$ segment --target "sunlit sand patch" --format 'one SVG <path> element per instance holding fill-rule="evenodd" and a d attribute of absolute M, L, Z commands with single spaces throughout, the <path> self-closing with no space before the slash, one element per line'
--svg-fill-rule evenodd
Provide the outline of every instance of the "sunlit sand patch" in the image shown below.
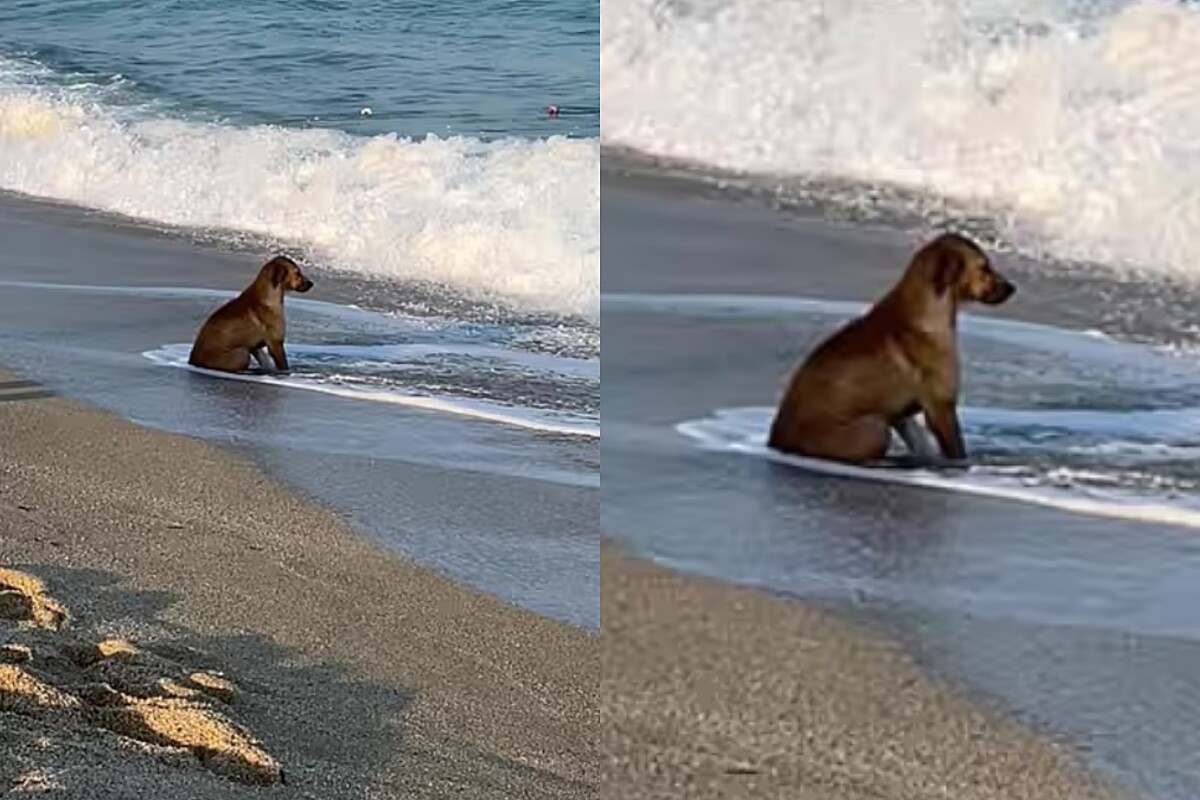
<path fill-rule="evenodd" d="M 0 715 L 15 714 L 51 725 L 63 738 L 94 737 L 97 730 L 114 733 L 113 747 L 139 752 L 168 765 L 200 767 L 245 784 L 272 785 L 283 781 L 282 765 L 222 709 L 236 703 L 241 693 L 234 680 L 214 671 L 200 670 L 150 652 L 125 638 L 110 638 L 94 641 L 64 631 L 68 609 L 49 596 L 41 580 L 27 573 L 0 567 L 0 635 L 9 640 L 0 649 Z M 35 764 L 18 779 L 30 787 L 57 784 L 51 775 Z"/>
<path fill-rule="evenodd" d="M 45 587 L 38 578 L 15 570 L 0 568 L 0 619 L 11 620 L 41 628 L 52 630 L 57 630 L 67 625 L 68 617 L 66 609 L 55 600 L 46 595 Z"/>

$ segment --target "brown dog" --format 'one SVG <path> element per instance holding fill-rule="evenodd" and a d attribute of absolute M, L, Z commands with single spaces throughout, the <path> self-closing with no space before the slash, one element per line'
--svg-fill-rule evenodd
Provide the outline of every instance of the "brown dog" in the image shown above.
<path fill-rule="evenodd" d="M 957 415 L 959 383 L 956 318 L 960 304 L 975 301 L 993 305 L 1005 302 L 1016 288 L 992 268 L 985 252 L 965 237 L 945 233 L 918 250 L 898 284 L 863 317 L 853 320 L 820 345 L 796 371 L 775 417 L 768 442 L 772 448 L 789 453 L 850 463 L 875 462 L 886 455 L 891 427 L 917 457 L 932 456 L 915 414 L 923 412 L 944 458 L 960 462 L 967 457 Z"/>
<path fill-rule="evenodd" d="M 285 332 L 284 295 L 286 291 L 307 292 L 314 283 L 303 275 L 297 264 L 286 256 L 277 256 L 262 266 L 254 282 L 240 294 L 213 313 L 200 329 L 189 357 L 189 365 L 228 372 L 238 372 L 246 370 L 252 356 L 265 371 L 271 368 L 261 348 L 267 349 L 278 371 L 286 372 L 289 368 L 283 345 Z"/>

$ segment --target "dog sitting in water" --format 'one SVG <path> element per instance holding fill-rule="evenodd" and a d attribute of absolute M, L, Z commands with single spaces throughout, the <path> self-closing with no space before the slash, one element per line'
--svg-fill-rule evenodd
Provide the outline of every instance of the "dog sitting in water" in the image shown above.
<path fill-rule="evenodd" d="M 923 459 L 934 457 L 925 431 L 914 416 L 922 411 L 945 460 L 962 462 L 967 456 L 957 414 L 959 375 L 956 317 L 960 306 L 967 302 L 1000 305 L 1013 295 L 1016 287 L 993 269 L 986 254 L 974 243 L 961 235 L 943 234 L 919 249 L 898 284 L 865 315 L 848 323 L 813 351 L 793 376 L 772 424 L 768 445 L 782 452 L 854 464 L 878 461 L 887 454 L 891 429 L 896 431 L 914 456 Z"/>
<path fill-rule="evenodd" d="M 263 352 L 264 348 L 269 354 L 277 371 L 287 372 L 289 368 L 283 345 L 285 333 L 284 296 L 287 291 L 306 292 L 314 286 L 294 261 L 284 256 L 276 256 L 262 266 L 254 282 L 235 298 L 221 307 L 210 316 L 199 331 L 189 357 L 189 365 L 228 372 L 246 371 L 252 356 L 265 371 L 272 370 Z"/>

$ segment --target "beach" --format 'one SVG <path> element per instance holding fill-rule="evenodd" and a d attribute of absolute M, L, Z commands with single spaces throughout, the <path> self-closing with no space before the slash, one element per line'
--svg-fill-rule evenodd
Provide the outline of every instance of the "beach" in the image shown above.
<path fill-rule="evenodd" d="M 511 345 L 495 344 L 480 358 L 472 351 L 512 330 L 504 323 L 480 324 L 386 310 L 388 301 L 367 302 L 389 286 L 311 267 L 315 290 L 288 300 L 288 345 L 295 368 L 291 380 L 279 386 L 226 380 L 181 369 L 190 340 L 208 312 L 249 283 L 263 258 L 262 251 L 223 247 L 78 209 L 11 196 L 0 198 L 0 224 L 7 247 L 0 254 L 0 344 L 7 367 L 56 391 L 148 426 L 201 438 L 236 449 L 279 479 L 336 511 L 396 552 L 484 590 L 573 624 L 598 627 L 596 497 L 599 479 L 596 437 L 549 434 L 537 408 L 521 407 L 519 398 L 540 392 L 598 406 L 598 359 L 554 359 L 549 370 L 520 360 L 539 357 Z M 501 422 L 480 417 L 467 402 L 489 396 Z M 181 355 L 173 364 L 149 359 L 168 344 Z M 596 373 L 596 378 L 554 372 L 562 362 Z M 442 410 L 408 404 L 428 397 L 444 399 Z M 369 393 L 328 394 L 358 386 Z M 555 391 L 555 379 L 570 383 Z"/>
<path fill-rule="evenodd" d="M 598 637 L 597 445 L 594 437 L 549 433 L 463 408 L 431 409 L 399 397 L 331 393 L 289 383 L 270 385 L 197 374 L 143 356 L 170 341 L 186 342 L 205 314 L 254 275 L 261 253 L 26 197 L 0 198 L 3 361 L 14 369 L 0 383 L 33 387 L 5 393 L 0 564 L 42 580 L 47 594 L 70 611 L 71 625 L 59 633 L 6 628 L 4 642 L 33 650 L 30 658 L 6 668 L 18 695 L 6 695 L 0 777 L 11 788 L 48 788 L 65 797 L 243 797 L 262 789 L 226 775 L 206 750 L 175 747 L 162 726 L 113 724 L 111 715 L 158 708 L 216 715 L 251 737 L 287 783 L 276 790 L 296 797 L 593 797 L 597 790 L 594 751 Z M 303 341 L 351 345 L 356 360 L 375 347 L 417 346 L 416 360 L 447 345 L 445 324 L 406 327 L 413 317 L 363 309 L 354 302 L 388 288 L 317 269 L 317 302 L 289 302 L 289 348 L 304 365 Z M 193 697 L 196 670 L 207 670 L 236 686 L 237 703 Z M 92 662 L 77 655 L 113 639 L 128 642 L 140 655 Z M 31 679 L 48 707 L 22 705 L 19 689 Z"/>
<path fill-rule="evenodd" d="M 888 639 L 822 611 L 714 581 L 684 578 L 606 547 L 602 554 L 602 606 L 605 619 L 601 692 L 603 784 L 612 797 L 798 797 L 843 800 L 935 798 L 1112 798 L 1120 796 L 1083 771 L 1065 749 L 1025 731 L 996 712 L 985 711 L 926 675 Z"/>
<path fill-rule="evenodd" d="M 59 398 L 0 402 L 0 427 L 3 431 L 0 563 L 41 577 L 49 593 L 70 609 L 75 636 L 121 636 L 146 649 L 217 669 L 242 689 L 233 714 L 283 767 L 287 785 L 276 790 L 295 797 L 594 797 L 598 637 L 487 597 L 390 555 L 329 513 L 277 485 L 246 460 L 192 439 L 145 429 Z M 197 768 L 161 763 L 88 730 L 8 714 L 0 731 L 0 775 L 7 787 L 34 771 L 62 787 L 54 797 L 247 797 L 261 792 Z M 37 673 L 41 654 L 35 645 L 30 669 Z"/>
<path fill-rule="evenodd" d="M 1190 408 L 1197 383 L 1189 359 L 1158 343 L 1173 341 L 1187 289 L 1116 280 L 1102 271 L 1061 268 L 1001 251 L 996 266 L 1019 286 L 1014 301 L 997 309 L 969 308 L 962 324 L 967 444 L 987 466 L 971 483 L 934 488 L 822 476 L 770 459 L 761 446 L 781 384 L 799 357 L 838 322 L 884 291 L 931 226 L 859 219 L 832 208 L 779 207 L 709 182 L 625 163 L 606 160 L 602 305 L 607 333 L 601 532 L 625 553 L 681 574 L 758 590 L 761 597 L 710 584 L 703 590 L 673 577 L 645 578 L 675 586 L 632 617 L 627 636 L 661 616 L 695 613 L 695 636 L 711 644 L 696 658 L 730 658 L 729 675 L 704 685 L 682 682 L 687 670 L 673 668 L 645 697 L 672 698 L 703 715 L 752 702 L 734 702 L 735 669 L 777 649 L 775 620 L 836 615 L 888 652 L 897 646 L 924 675 L 973 707 L 990 710 L 988 758 L 1003 759 L 1005 718 L 1058 744 L 1096 776 L 1133 796 L 1185 800 L 1197 792 L 1194 728 L 1200 632 L 1191 617 L 1200 546 L 1189 511 L 1191 460 L 1181 456 L 1192 434 L 1157 424 L 1154 407 Z M 766 661 L 761 685 L 805 693 L 806 682 L 835 668 Z M 730 750 L 731 760 L 769 759 L 773 770 L 785 770 L 786 759 L 770 760 L 777 744 L 761 742 Z M 1094 514 L 1072 513 L 1054 504 L 1073 495 L 1109 499 Z M 1041 451 L 1029 445 L 1028 419 L 1001 411 L 1024 408 L 1042 416 Z M 734 596 L 759 608 L 755 620 L 724 623 Z M 788 717 L 798 736 L 819 735 L 825 723 L 808 724 L 795 706 Z M 1126 491 L 1146 500 L 1139 519 L 1119 517 Z M 609 631 L 610 561 L 602 558 L 602 612 Z M 670 624 L 640 643 L 669 652 Z M 692 731 L 689 746 L 711 754 L 710 732 Z M 635 742 L 660 742 L 655 727 L 636 726 Z M 864 691 L 850 683 L 829 693 L 848 697 Z M 1009 483 L 1011 466 L 1024 460 L 1022 479 Z M 661 756 L 678 767 L 687 747 Z M 623 774 L 658 775 L 646 763 Z M 675 724 L 659 711 L 647 712 L 665 728 Z M 724 785 L 716 758 L 706 772 Z M 1155 473 L 1158 483 L 1139 482 L 1143 470 Z"/>
<path fill-rule="evenodd" d="M 295 797 L 593 797 L 598 791 L 594 749 L 599 615 L 599 199 L 598 6 L 569 0 L 531 6 L 445 3 L 433 9 L 269 3 L 249 13 L 237 4 L 114 6 L 33 1 L 0 8 L 0 359 L 4 449 L 0 497 L 0 786 L 72 797 L 243 797 L 264 792 Z M 199 326 L 278 253 L 294 259 L 315 287 L 286 299 L 287 374 L 220 374 L 190 368 L 187 356 Z"/>
<path fill-rule="evenodd" d="M 152 428 L 192 436 L 237 450 L 281 482 L 341 516 L 390 551 L 492 595 L 574 625 L 598 629 L 596 498 L 599 484 L 599 116 L 595 72 L 598 8 L 568 0 L 545 10 L 446 5 L 420 17 L 342 6 L 302 9 L 276 2 L 259 15 L 226 3 L 189 10 L 164 2 L 135 11 L 96 4 L 25 3 L 0 15 L 0 363 L 64 396 Z M 316 288 L 287 300 L 288 376 L 207 376 L 186 368 L 191 343 L 204 318 L 250 283 L 263 262 L 281 252 L 300 263 Z M 470 54 L 481 48 L 506 55 L 505 64 L 473 78 Z M 456 48 L 443 47 L 446 30 L 455 30 Z M 564 109 L 557 119 L 546 116 L 550 102 Z"/>

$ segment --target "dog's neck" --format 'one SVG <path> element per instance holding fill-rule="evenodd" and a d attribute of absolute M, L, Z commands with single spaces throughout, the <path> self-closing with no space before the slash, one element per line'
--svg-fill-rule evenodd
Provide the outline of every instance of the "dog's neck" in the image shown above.
<path fill-rule="evenodd" d="M 927 282 L 912 275 L 906 275 L 879 304 L 879 307 L 895 311 L 908 325 L 931 335 L 935 335 L 953 332 L 957 328 L 958 299 L 952 287 L 941 293 L 934 290 Z"/>
<path fill-rule="evenodd" d="M 261 302 L 267 305 L 276 306 L 282 306 L 284 301 L 285 292 L 283 286 L 272 282 L 268 276 L 259 276 L 249 290 Z"/>

